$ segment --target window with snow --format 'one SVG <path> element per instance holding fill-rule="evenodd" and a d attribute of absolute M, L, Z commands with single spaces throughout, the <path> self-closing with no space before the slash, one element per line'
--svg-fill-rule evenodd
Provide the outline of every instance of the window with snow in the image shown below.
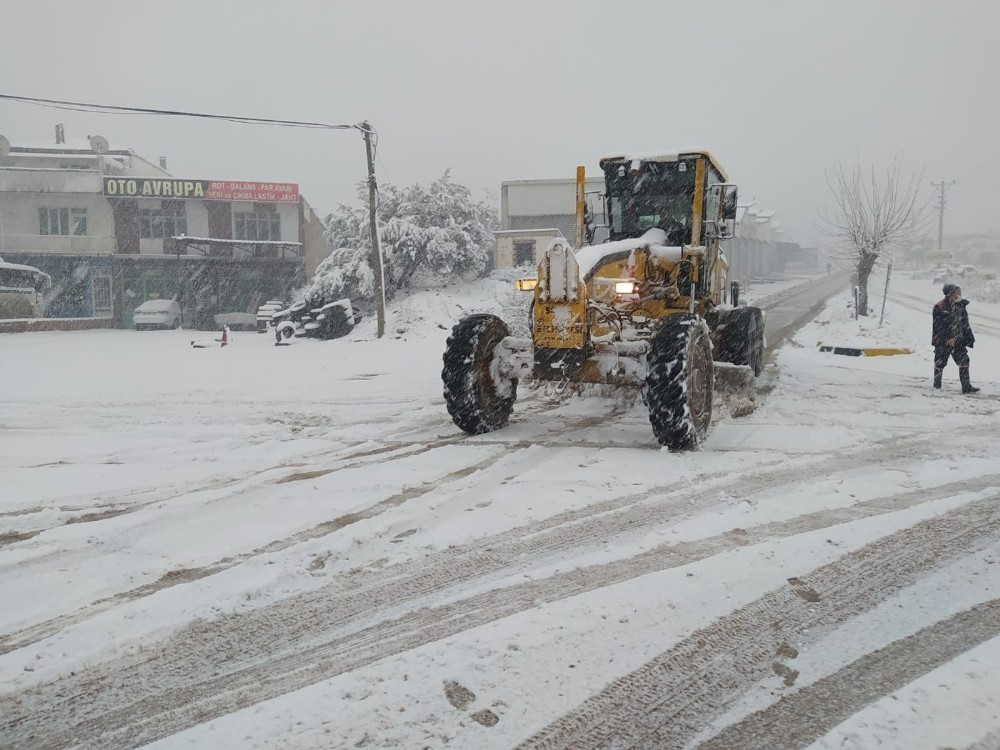
<path fill-rule="evenodd" d="M 87 235 L 87 208 L 39 208 L 39 235 L 72 235 L 83 236 Z"/>
<path fill-rule="evenodd" d="M 522 240 L 514 242 L 514 265 L 518 266 L 534 264 L 535 260 L 535 250 L 536 242 L 533 240 Z"/>
<path fill-rule="evenodd" d="M 252 212 L 234 212 L 234 239 L 239 240 L 258 242 L 265 241 L 281 241 L 280 218 L 275 205 L 271 204 L 264 204 L 254 203 Z"/>
<path fill-rule="evenodd" d="M 161 201 L 159 208 L 139 208 L 140 237 L 144 239 L 161 238 L 166 238 L 187 234 L 187 225 L 185 205 L 183 201 Z"/>

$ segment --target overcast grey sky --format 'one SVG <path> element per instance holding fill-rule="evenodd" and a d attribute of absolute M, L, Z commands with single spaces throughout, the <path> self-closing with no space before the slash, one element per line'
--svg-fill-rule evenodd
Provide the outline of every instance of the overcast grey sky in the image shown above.
<path fill-rule="evenodd" d="M 599 156 L 618 151 L 668 151 L 699 147 L 713 150 L 745 197 L 777 212 L 776 218 L 798 242 L 814 243 L 817 207 L 827 201 L 824 171 L 836 163 L 889 162 L 897 152 L 911 171 L 926 163 L 926 181 L 953 178 L 945 229 L 998 230 L 1000 143 L 1000 3 L 995 0 L 763 0 L 564 2 L 509 0 L 484 4 L 463 0 L 404 2 L 296 0 L 51 1 L 5 0 L 0 18 L 0 93 L 125 105 L 348 123 L 369 119 L 381 134 L 379 179 L 400 183 L 429 182 L 450 166 L 458 181 L 498 195 L 501 180 L 573 176 L 577 163 L 596 173 Z M 165 154 L 172 172 L 180 177 L 298 182 L 307 199 L 324 215 L 341 202 L 355 203 L 354 185 L 365 173 L 363 144 L 357 132 L 289 130 L 193 120 L 83 114 L 0 101 L 0 132 L 14 142 L 51 140 L 55 122 L 65 123 L 68 138 L 99 133 L 152 159 Z"/>

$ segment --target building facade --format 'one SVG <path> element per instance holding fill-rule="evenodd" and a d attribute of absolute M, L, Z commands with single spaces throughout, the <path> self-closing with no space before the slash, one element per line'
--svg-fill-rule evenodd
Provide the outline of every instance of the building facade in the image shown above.
<path fill-rule="evenodd" d="M 494 256 L 494 266 L 498 268 L 537 264 L 552 238 L 562 236 L 575 243 L 576 223 L 576 179 L 552 179 L 506 181 L 501 184 L 501 228 L 495 233 L 497 241 Z M 585 185 L 590 209 L 600 223 L 603 212 L 600 196 L 604 189 L 603 177 L 587 179 Z M 599 233 L 595 241 L 602 241 Z"/>
<path fill-rule="evenodd" d="M 66 318 L 105 318 L 118 327 L 130 327 L 132 311 L 145 300 L 165 298 L 181 301 L 186 326 L 212 328 L 215 313 L 252 312 L 268 298 L 287 298 L 293 288 L 303 285 L 327 252 L 321 222 L 300 195 L 296 184 L 176 178 L 167 172 L 164 160 L 157 166 L 128 149 L 111 149 L 104 138 L 94 137 L 89 142 L 43 146 L 10 146 L 0 153 L 0 258 L 38 268 L 53 277 L 43 316 Z"/>

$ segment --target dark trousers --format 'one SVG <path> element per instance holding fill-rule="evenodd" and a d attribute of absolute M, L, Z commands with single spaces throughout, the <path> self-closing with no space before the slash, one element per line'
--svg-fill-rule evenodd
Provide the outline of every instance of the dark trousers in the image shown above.
<path fill-rule="evenodd" d="M 937 345 L 934 349 L 934 365 L 936 373 L 942 371 L 947 365 L 949 358 L 953 359 L 956 365 L 961 369 L 970 367 L 970 359 L 966 345 L 959 345 L 952 347 L 945 345 Z"/>

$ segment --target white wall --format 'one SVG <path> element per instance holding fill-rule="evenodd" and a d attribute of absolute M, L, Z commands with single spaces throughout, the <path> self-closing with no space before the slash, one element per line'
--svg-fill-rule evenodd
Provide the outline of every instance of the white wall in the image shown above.
<path fill-rule="evenodd" d="M 102 190 L 102 175 L 95 171 L 83 171 L 48 169 L 5 168 L 0 170 L 0 193 L 7 192 L 47 193 L 58 192 L 81 193 L 93 193 L 100 194 Z"/>
<path fill-rule="evenodd" d="M 540 230 L 536 232 L 518 232 L 506 233 L 502 232 L 497 234 L 497 241 L 493 264 L 497 268 L 514 267 L 514 243 L 522 241 L 535 241 L 533 264 L 538 265 L 551 240 L 559 234 L 552 231 Z"/>
<path fill-rule="evenodd" d="M 576 186 L 575 179 L 562 179 L 558 180 L 531 180 L 504 182 L 501 187 L 502 199 L 502 219 L 512 216 L 567 215 L 575 215 L 576 197 Z M 604 190 L 603 176 L 591 177 L 586 180 L 585 187 L 587 191 Z"/>
<path fill-rule="evenodd" d="M 110 204 L 102 195 L 93 193 L 36 193 L 0 192 L 0 256 L 5 250 L 13 252 L 83 253 L 110 254 L 115 252 L 114 227 Z M 38 208 L 85 208 L 87 212 L 87 235 L 40 235 Z"/>

